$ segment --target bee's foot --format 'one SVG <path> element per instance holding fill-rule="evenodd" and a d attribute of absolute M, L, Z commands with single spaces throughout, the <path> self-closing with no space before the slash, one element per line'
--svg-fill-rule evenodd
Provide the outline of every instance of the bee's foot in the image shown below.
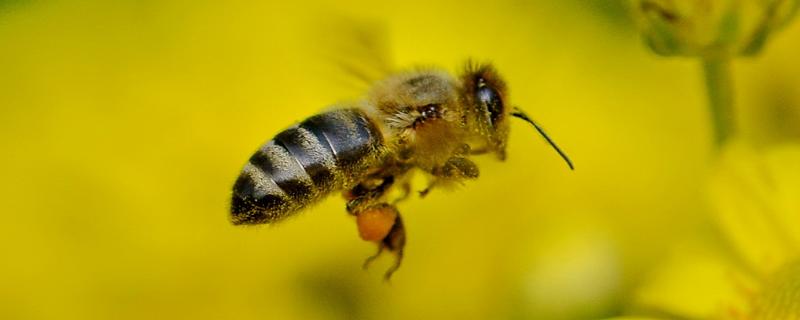
<path fill-rule="evenodd" d="M 420 191 L 418 191 L 420 198 L 425 198 L 431 190 L 432 188 L 430 187 L 428 187 Z"/>
<path fill-rule="evenodd" d="M 383 250 L 383 246 L 379 244 L 378 250 L 375 254 L 365 259 L 365 260 L 362 265 L 362 270 L 366 270 L 368 269 L 370 264 L 382 254 Z"/>

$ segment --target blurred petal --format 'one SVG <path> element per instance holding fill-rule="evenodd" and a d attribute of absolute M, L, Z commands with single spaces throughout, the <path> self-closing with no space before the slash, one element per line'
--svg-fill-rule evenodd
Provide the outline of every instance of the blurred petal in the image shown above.
<path fill-rule="evenodd" d="M 788 265 L 771 278 L 759 297 L 754 314 L 754 319 L 800 319 L 800 261 Z"/>
<path fill-rule="evenodd" d="M 618 245 L 603 228 L 602 224 L 578 223 L 571 219 L 549 223 L 545 232 L 537 235 L 536 240 L 528 243 L 524 251 L 529 253 L 531 261 L 520 262 L 522 269 L 519 283 L 521 293 L 519 314 L 524 318 L 569 319 L 584 319 L 600 314 L 611 314 L 620 288 L 621 277 L 620 254 Z"/>
<path fill-rule="evenodd" d="M 762 275 L 769 275 L 786 263 L 794 259 L 800 246 L 800 200 L 797 196 L 800 192 L 800 146 L 787 146 L 771 150 L 761 155 L 743 144 L 731 144 L 723 153 L 710 182 L 709 196 L 720 228 L 750 268 Z"/>
<path fill-rule="evenodd" d="M 719 255 L 717 249 L 703 247 L 695 245 L 689 245 L 678 252 L 659 267 L 655 271 L 635 293 L 633 297 L 633 314 L 649 314 L 671 318 L 732 318 L 749 312 L 749 296 L 756 284 L 744 275 L 734 263 Z"/>

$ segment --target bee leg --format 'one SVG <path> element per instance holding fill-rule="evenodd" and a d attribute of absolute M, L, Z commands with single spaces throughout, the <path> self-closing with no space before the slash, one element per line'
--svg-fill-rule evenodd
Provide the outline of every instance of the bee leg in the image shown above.
<path fill-rule="evenodd" d="M 436 186 L 439 181 L 438 179 L 435 179 L 431 181 L 426 188 L 420 191 L 419 192 L 419 196 L 422 198 L 426 197 L 429 192 Z"/>
<path fill-rule="evenodd" d="M 385 279 L 388 280 L 391 276 L 399 267 L 402 260 L 403 250 L 405 243 L 405 230 L 399 213 L 394 206 L 386 203 L 381 203 L 355 212 L 360 237 L 364 240 L 378 243 L 378 250 L 376 254 L 366 259 L 363 266 L 365 268 L 386 250 L 392 253 L 396 256 L 395 264 L 386 272 Z"/>
<path fill-rule="evenodd" d="M 408 199 L 411 194 L 412 190 L 412 186 L 410 182 L 408 181 L 404 181 L 400 187 L 402 190 L 403 194 L 397 198 L 392 201 L 393 205 L 405 200 Z"/>
<path fill-rule="evenodd" d="M 468 155 L 470 155 L 472 151 L 470 146 L 467 144 L 462 144 L 454 150 L 452 154 L 457 157 L 462 157 Z"/>
<path fill-rule="evenodd" d="M 379 245 L 378 248 L 377 252 L 371 256 L 365 259 L 364 263 L 363 261 L 362 269 L 367 270 L 370 264 L 381 255 L 384 249 L 383 245 Z"/>
<path fill-rule="evenodd" d="M 383 196 L 390 188 L 394 183 L 394 176 L 387 176 L 380 179 L 380 183 L 376 185 L 368 187 L 363 184 L 359 184 L 347 192 L 345 192 L 345 199 L 347 200 L 346 209 L 350 214 L 355 215 L 357 211 L 370 206 Z"/>
<path fill-rule="evenodd" d="M 482 155 L 487 153 L 491 151 L 490 150 L 488 147 L 480 147 L 482 148 L 474 149 L 469 151 L 469 155 Z"/>
<path fill-rule="evenodd" d="M 446 182 L 459 182 L 465 179 L 476 179 L 479 175 L 479 170 L 476 164 L 467 158 L 466 157 L 455 156 L 447 160 L 444 165 L 435 168 L 430 172 L 434 177 L 434 178 L 425 189 L 419 192 L 420 197 L 425 197 L 436 185 Z"/>
<path fill-rule="evenodd" d="M 443 178 L 466 179 L 476 179 L 479 175 L 479 170 L 476 164 L 467 158 L 463 157 L 452 157 L 441 167 L 439 172 L 434 172 L 434 175 Z"/>
<path fill-rule="evenodd" d="M 389 281 L 393 273 L 398 270 L 403 259 L 404 248 L 406 241 L 406 235 L 404 226 L 401 217 L 398 212 L 396 221 L 388 235 L 381 241 L 381 247 L 387 249 L 395 255 L 395 262 L 386 272 L 384 276 L 385 281 Z"/>

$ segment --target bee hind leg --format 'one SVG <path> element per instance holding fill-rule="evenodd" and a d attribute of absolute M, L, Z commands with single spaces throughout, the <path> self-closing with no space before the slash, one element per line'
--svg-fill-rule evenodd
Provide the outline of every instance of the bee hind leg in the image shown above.
<path fill-rule="evenodd" d="M 381 203 L 356 212 L 355 213 L 360 236 L 364 240 L 374 242 L 378 245 L 378 249 L 377 253 L 367 258 L 362 266 L 366 268 L 385 251 L 387 251 L 395 255 L 395 263 L 387 271 L 384 277 L 388 281 L 393 273 L 400 267 L 402 260 L 406 237 L 405 231 L 401 217 L 395 206 L 385 203 Z"/>
<path fill-rule="evenodd" d="M 386 193 L 394 185 L 395 181 L 393 176 L 380 177 L 382 178 L 373 179 L 372 183 L 361 183 L 345 193 L 344 196 L 347 201 L 346 208 L 351 215 L 356 215 L 357 212 L 365 210 L 365 209 L 374 206 L 375 202 L 380 202 Z"/>
<path fill-rule="evenodd" d="M 379 244 L 377 252 L 371 256 L 365 259 L 364 263 L 363 261 L 362 269 L 367 270 L 373 261 L 379 257 L 383 252 L 384 248 L 381 244 L 380 246 Z"/>
<path fill-rule="evenodd" d="M 398 214 L 396 221 L 388 235 L 384 238 L 379 246 L 387 249 L 395 255 L 395 262 L 386 272 L 384 276 L 385 281 L 389 281 L 393 273 L 398 270 L 402 262 L 404 248 L 406 240 L 406 235 L 401 216 Z"/>

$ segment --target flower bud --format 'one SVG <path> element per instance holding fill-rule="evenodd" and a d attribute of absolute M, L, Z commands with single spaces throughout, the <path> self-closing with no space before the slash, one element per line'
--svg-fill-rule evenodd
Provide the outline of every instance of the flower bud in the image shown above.
<path fill-rule="evenodd" d="M 772 32 L 788 23 L 800 7 L 800 0 L 630 0 L 635 19 L 643 33 L 645 41 L 657 54 L 668 56 L 676 55 L 685 56 L 717 57 L 721 56 L 750 55 L 758 53 Z"/>

